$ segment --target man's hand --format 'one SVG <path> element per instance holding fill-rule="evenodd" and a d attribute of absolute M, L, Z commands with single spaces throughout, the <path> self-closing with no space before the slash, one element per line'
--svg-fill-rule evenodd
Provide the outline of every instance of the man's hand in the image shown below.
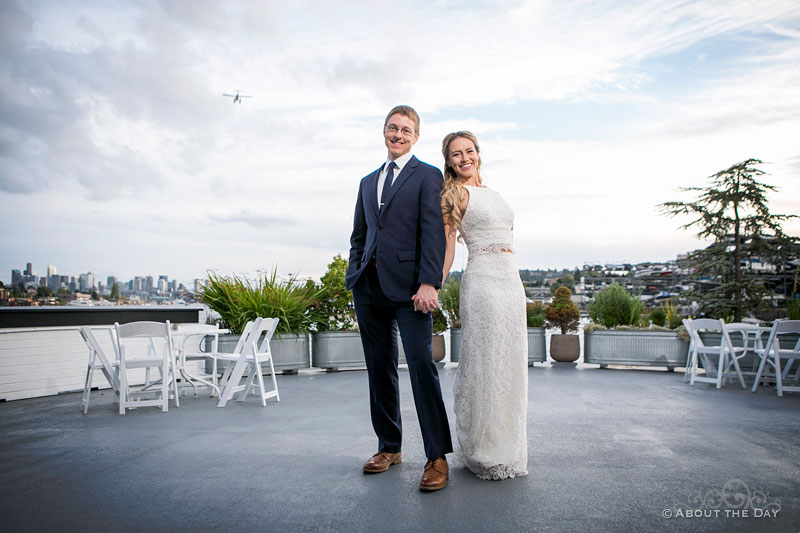
<path fill-rule="evenodd" d="M 433 285 L 426 283 L 422 283 L 419 288 L 416 294 L 412 296 L 412 300 L 414 303 L 414 310 L 426 313 L 434 310 L 439 307 L 438 296 L 438 292 Z"/>

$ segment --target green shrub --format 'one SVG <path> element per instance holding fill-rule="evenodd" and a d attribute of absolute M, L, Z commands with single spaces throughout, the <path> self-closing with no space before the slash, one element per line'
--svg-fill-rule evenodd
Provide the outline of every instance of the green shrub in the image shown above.
<path fill-rule="evenodd" d="M 680 314 L 680 308 L 678 302 L 672 300 L 668 300 L 663 302 L 660 307 L 665 314 L 666 323 L 664 324 L 670 329 L 676 329 L 682 325 L 682 318 Z"/>
<path fill-rule="evenodd" d="M 355 328 L 355 316 L 351 292 L 346 289 L 345 277 L 348 266 L 348 261 L 337 254 L 328 265 L 326 273 L 321 277 L 321 282 L 318 288 L 319 292 L 319 305 L 318 310 L 319 317 L 315 324 L 317 331 L 340 331 L 351 330 Z"/>
<path fill-rule="evenodd" d="M 447 281 L 441 289 L 439 295 L 440 305 L 447 319 L 448 325 L 452 328 L 461 328 L 460 307 L 460 280 L 451 279 Z"/>
<path fill-rule="evenodd" d="M 269 276 L 265 274 L 254 282 L 234 274 L 227 278 L 208 271 L 208 278 L 198 293 L 198 299 L 219 314 L 224 325 L 236 333 L 241 333 L 246 323 L 258 317 L 270 317 L 279 319 L 279 324 L 276 331 L 282 333 L 298 333 L 307 332 L 318 319 L 318 304 L 319 292 L 312 283 L 301 283 L 295 275 L 285 281 L 278 279 L 276 268 Z"/>
<path fill-rule="evenodd" d="M 433 327 L 433 334 L 436 335 L 443 333 L 447 328 L 447 320 L 441 308 L 437 308 L 432 311 Z"/>
<path fill-rule="evenodd" d="M 530 303 L 526 305 L 527 323 L 527 327 L 544 327 L 546 318 L 544 306 L 539 301 L 534 303 Z"/>
<path fill-rule="evenodd" d="M 590 318 L 594 321 L 608 328 L 612 328 L 621 325 L 637 325 L 642 309 L 642 304 L 638 298 L 628 294 L 624 288 L 617 283 L 613 283 L 595 294 L 595 299 L 588 307 Z"/>
<path fill-rule="evenodd" d="M 571 299 L 571 291 L 565 286 L 561 286 L 555 292 L 554 299 L 546 308 L 545 313 L 548 327 L 555 327 L 559 328 L 562 334 L 577 330 L 580 316 L 579 310 L 575 304 Z"/>
<path fill-rule="evenodd" d="M 665 326 L 667 318 L 665 311 L 661 308 L 656 308 L 651 311 L 649 315 L 649 319 L 654 325 L 661 326 Z"/>

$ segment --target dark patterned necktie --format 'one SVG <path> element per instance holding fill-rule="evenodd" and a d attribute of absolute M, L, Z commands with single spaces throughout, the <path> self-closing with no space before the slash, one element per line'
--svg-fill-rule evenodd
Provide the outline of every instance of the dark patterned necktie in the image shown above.
<path fill-rule="evenodd" d="M 391 188 L 393 183 L 394 174 L 394 170 L 397 166 L 395 162 L 389 162 L 388 169 L 386 175 L 385 180 L 382 191 L 380 205 L 380 209 L 382 210 Z"/>

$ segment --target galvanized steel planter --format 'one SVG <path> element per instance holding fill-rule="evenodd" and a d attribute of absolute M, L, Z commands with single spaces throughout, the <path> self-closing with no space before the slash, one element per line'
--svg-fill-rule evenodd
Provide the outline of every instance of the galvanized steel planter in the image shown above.
<path fill-rule="evenodd" d="M 461 328 L 450 328 L 450 362 L 458 362 L 459 360 L 460 349 L 462 334 Z"/>
<path fill-rule="evenodd" d="M 545 328 L 541 327 L 527 327 L 528 343 L 528 364 L 530 366 L 537 362 L 546 362 L 546 341 Z"/>
<path fill-rule="evenodd" d="M 688 352 L 688 342 L 681 340 L 678 335 L 677 331 L 637 331 L 633 330 L 617 331 L 600 330 L 584 333 L 584 362 L 598 364 L 603 368 L 607 365 L 652 366 L 663 366 L 671 370 L 677 367 L 685 366 Z"/>
<path fill-rule="evenodd" d="M 334 371 L 340 368 L 366 368 L 366 363 L 360 333 L 352 331 L 334 331 L 332 332 L 317 332 L 312 335 L 312 354 L 313 366 Z"/>
<path fill-rule="evenodd" d="M 285 373 L 295 373 L 300 369 L 310 367 L 309 354 L 309 343 L 307 334 L 293 334 L 276 334 L 270 343 L 273 359 L 273 365 L 276 371 L 281 371 Z M 220 335 L 218 343 L 218 351 L 225 353 L 232 353 L 241 335 Z M 212 362 L 208 359 L 205 364 L 206 373 L 212 373 Z M 269 363 L 262 365 L 262 373 L 269 374 Z M 206 344 L 206 351 L 210 351 L 211 339 L 207 337 Z M 222 373 L 223 368 L 218 368 L 218 372 Z"/>

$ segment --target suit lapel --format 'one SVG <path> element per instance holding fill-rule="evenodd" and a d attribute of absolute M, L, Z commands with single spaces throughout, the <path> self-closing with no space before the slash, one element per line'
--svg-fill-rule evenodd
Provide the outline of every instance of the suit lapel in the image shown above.
<path fill-rule="evenodd" d="M 369 205 L 373 212 L 375 217 L 377 218 L 379 214 L 379 208 L 377 198 L 377 189 L 378 179 L 383 166 L 382 166 L 367 178 L 367 185 L 364 190 L 368 197 L 366 200 L 367 205 Z"/>
<path fill-rule="evenodd" d="M 395 180 L 388 194 L 388 196 L 384 201 L 384 213 L 397 192 L 403 184 L 415 170 L 418 165 L 419 161 L 415 156 L 412 156 L 399 175 Z M 376 180 L 376 188 L 377 186 L 377 178 Z"/>

